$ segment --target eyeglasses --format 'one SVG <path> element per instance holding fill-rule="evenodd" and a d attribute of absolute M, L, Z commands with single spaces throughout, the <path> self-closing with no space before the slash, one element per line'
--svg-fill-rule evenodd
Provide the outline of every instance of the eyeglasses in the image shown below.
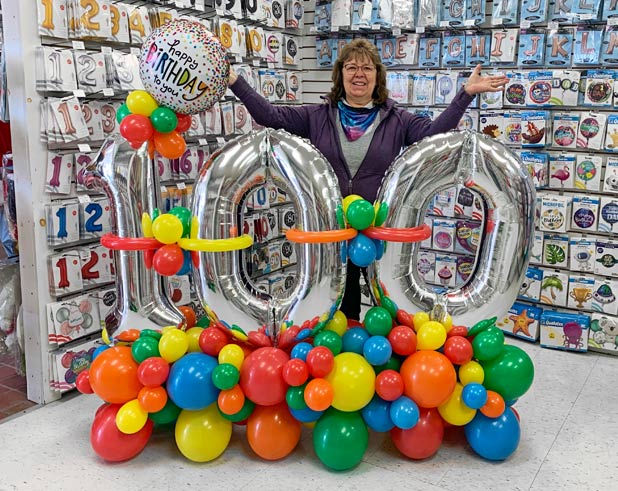
<path fill-rule="evenodd" d="M 343 69 L 346 73 L 352 75 L 356 74 L 359 69 L 362 73 L 367 75 L 371 74 L 377 70 L 374 65 L 368 65 L 358 66 L 354 64 L 348 64 L 343 67 Z"/>

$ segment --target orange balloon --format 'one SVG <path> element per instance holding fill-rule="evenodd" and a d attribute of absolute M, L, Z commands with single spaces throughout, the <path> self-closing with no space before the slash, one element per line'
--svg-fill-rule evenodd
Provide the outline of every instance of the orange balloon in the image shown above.
<path fill-rule="evenodd" d="M 116 336 L 115 337 L 118 341 L 127 342 L 132 342 L 138 339 L 140 335 L 140 331 L 136 329 L 129 329 L 127 330 L 122 332 Z"/>
<path fill-rule="evenodd" d="M 158 387 L 144 387 L 139 391 L 138 400 L 142 408 L 149 413 L 154 413 L 162 410 L 165 406 L 168 400 L 168 396 L 166 390 L 160 386 Z"/>
<path fill-rule="evenodd" d="M 486 417 L 491 418 L 496 418 L 501 416 L 504 412 L 506 408 L 505 402 L 502 396 L 495 391 L 487 390 L 487 400 L 484 406 L 482 406 L 480 410 Z"/>
<path fill-rule="evenodd" d="M 190 306 L 185 305 L 183 306 L 179 306 L 178 308 L 180 311 L 184 316 L 186 320 L 187 325 L 187 329 L 194 327 L 196 324 L 196 315 L 194 311 Z"/>
<path fill-rule="evenodd" d="M 407 358 L 401 366 L 400 372 L 404 382 L 405 394 L 416 402 L 420 407 L 429 408 L 437 407 L 448 399 L 456 386 L 457 377 L 453 365 L 447 357 L 438 352 L 426 350 L 417 352 Z"/>
<path fill-rule="evenodd" d="M 305 402 L 309 408 L 315 411 L 323 411 L 329 408 L 333 401 L 334 391 L 331 385 L 327 380 L 320 378 L 315 378 L 308 383 L 304 391 L 304 398 Z"/>
<path fill-rule="evenodd" d="M 138 365 L 133 358 L 131 352 L 131 348 L 126 346 L 116 346 L 103 351 L 97 356 L 90 367 L 89 372 L 91 387 L 98 396 L 105 401 L 114 404 L 123 404 L 136 398 L 143 385 L 139 382 L 137 374 L 138 369 Z"/>
<path fill-rule="evenodd" d="M 238 413 L 243 408 L 245 401 L 245 396 L 242 390 L 237 383 L 235 386 L 230 389 L 221 391 L 218 396 L 218 404 L 219 408 L 224 414 L 231 415 Z"/>
<path fill-rule="evenodd" d="M 291 453 L 297 445 L 301 436 L 301 423 L 290 414 L 287 404 L 285 402 L 272 406 L 256 406 L 253 412 L 248 418 L 246 433 L 249 444 L 257 455 L 266 460 L 277 460 L 285 457 Z"/>
<path fill-rule="evenodd" d="M 184 154 L 186 147 L 186 143 L 183 137 L 177 131 L 173 131 L 169 133 L 163 133 L 155 132 L 154 141 L 155 147 L 158 153 L 167 158 L 172 159 L 180 158 Z"/>

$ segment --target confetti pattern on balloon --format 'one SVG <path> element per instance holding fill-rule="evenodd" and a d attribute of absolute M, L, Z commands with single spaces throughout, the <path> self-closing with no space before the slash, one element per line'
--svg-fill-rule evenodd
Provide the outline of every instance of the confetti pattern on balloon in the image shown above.
<path fill-rule="evenodd" d="M 154 31 L 147 39 L 142 48 L 140 60 L 140 76 L 146 89 L 160 105 L 168 107 L 179 113 L 186 114 L 195 114 L 210 108 L 221 98 L 227 89 L 229 73 L 229 65 L 225 51 L 217 38 L 200 23 L 184 20 L 175 20 Z"/>

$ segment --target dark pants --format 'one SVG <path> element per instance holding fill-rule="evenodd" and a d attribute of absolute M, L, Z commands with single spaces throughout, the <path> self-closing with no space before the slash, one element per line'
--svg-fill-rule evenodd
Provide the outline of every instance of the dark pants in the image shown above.
<path fill-rule="evenodd" d="M 348 261 L 347 266 L 347 274 L 345 292 L 339 309 L 345 314 L 348 319 L 360 320 L 361 306 L 361 295 L 360 282 L 361 268 Z"/>

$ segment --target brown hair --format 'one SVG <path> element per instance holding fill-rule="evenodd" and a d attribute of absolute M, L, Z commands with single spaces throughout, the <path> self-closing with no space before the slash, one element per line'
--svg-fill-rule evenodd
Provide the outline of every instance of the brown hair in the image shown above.
<path fill-rule="evenodd" d="M 376 84 L 372 96 L 374 104 L 382 104 L 388 99 L 388 90 L 386 86 L 386 69 L 382 62 L 376 46 L 366 39 L 356 39 L 344 46 L 341 50 L 332 70 L 332 81 L 333 85 L 328 95 L 331 103 L 335 104 L 345 97 L 342 72 L 344 63 L 351 59 L 366 58 L 370 60 L 376 67 Z"/>

